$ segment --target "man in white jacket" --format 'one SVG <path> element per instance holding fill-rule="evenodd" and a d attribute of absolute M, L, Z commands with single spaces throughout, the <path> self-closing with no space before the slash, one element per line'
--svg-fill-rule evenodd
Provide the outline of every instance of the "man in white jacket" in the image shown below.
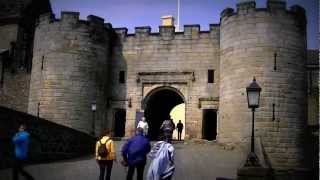
<path fill-rule="evenodd" d="M 138 123 L 137 128 L 142 128 L 143 129 L 143 133 L 146 137 L 148 135 L 148 131 L 149 127 L 147 122 L 146 121 L 145 117 L 142 117 L 140 121 Z"/>

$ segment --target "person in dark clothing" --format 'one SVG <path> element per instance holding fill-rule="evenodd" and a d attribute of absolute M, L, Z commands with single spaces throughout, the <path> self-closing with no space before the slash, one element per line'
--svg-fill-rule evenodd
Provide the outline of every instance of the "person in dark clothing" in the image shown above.
<path fill-rule="evenodd" d="M 151 146 L 149 141 L 143 134 L 143 129 L 141 128 L 137 128 L 135 136 L 129 139 L 127 143 L 126 142 L 122 149 L 122 153 L 123 159 L 127 160 L 128 167 L 127 180 L 132 180 L 135 169 L 137 169 L 137 180 L 143 180 L 143 174 L 146 163 L 146 157 L 150 150 L 151 150 Z"/>
<path fill-rule="evenodd" d="M 28 180 L 34 180 L 34 179 L 30 174 L 26 172 L 23 168 L 28 156 L 27 157 L 28 152 L 29 138 L 30 134 L 26 131 L 25 132 L 26 126 L 23 124 L 22 123 L 19 127 L 19 132 L 15 134 L 12 140 L 13 143 L 15 147 L 13 173 L 13 178 L 14 180 L 18 180 L 19 178 L 19 173 L 23 176 Z"/>
<path fill-rule="evenodd" d="M 183 128 L 184 127 L 182 122 L 181 121 L 180 119 L 179 122 L 177 124 L 178 138 L 179 142 L 181 140 L 181 136 Z"/>
<path fill-rule="evenodd" d="M 175 125 L 172 119 L 167 119 L 169 120 L 164 120 L 161 126 L 160 127 L 161 132 L 162 130 L 163 135 L 166 140 L 166 141 L 171 142 L 172 138 L 172 134 L 175 128 Z"/>

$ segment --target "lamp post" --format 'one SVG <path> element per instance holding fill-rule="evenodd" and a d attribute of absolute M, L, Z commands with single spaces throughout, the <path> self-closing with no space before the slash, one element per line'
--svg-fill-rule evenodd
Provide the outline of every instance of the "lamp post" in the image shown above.
<path fill-rule="evenodd" d="M 95 137 L 95 118 L 96 106 L 96 102 L 92 102 L 91 106 L 92 114 L 92 130 L 91 135 Z"/>
<path fill-rule="evenodd" d="M 248 107 L 252 109 L 252 125 L 251 144 L 251 150 L 247 158 L 247 160 L 245 166 L 260 166 L 259 160 L 256 154 L 255 155 L 254 141 L 255 143 L 254 136 L 254 115 L 255 109 L 259 107 L 259 103 L 260 97 L 261 88 L 257 83 L 255 78 L 254 76 L 253 80 L 248 87 L 246 87 L 248 106 Z"/>

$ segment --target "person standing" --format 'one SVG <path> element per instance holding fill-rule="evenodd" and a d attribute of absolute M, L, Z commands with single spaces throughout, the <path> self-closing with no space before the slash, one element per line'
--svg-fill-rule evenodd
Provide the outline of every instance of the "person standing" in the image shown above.
<path fill-rule="evenodd" d="M 142 117 L 140 121 L 138 123 L 137 128 L 142 128 L 143 129 L 143 133 L 146 137 L 148 135 L 148 131 L 149 127 L 145 117 Z"/>
<path fill-rule="evenodd" d="M 161 126 L 160 125 L 160 129 L 162 132 L 164 137 L 168 139 L 166 140 L 171 142 L 172 138 L 172 135 L 174 128 L 175 130 L 175 126 L 172 119 L 167 119 L 169 120 L 164 120 Z"/>
<path fill-rule="evenodd" d="M 183 128 L 184 127 L 182 122 L 181 121 L 180 119 L 179 122 L 177 124 L 178 138 L 179 141 L 181 141 L 181 136 Z"/>
<path fill-rule="evenodd" d="M 113 161 L 117 161 L 116 160 L 115 146 L 113 141 L 111 138 L 111 134 L 110 130 L 104 130 L 104 131 L 101 136 L 101 137 L 96 143 L 95 154 L 97 162 L 99 166 L 100 171 L 99 180 L 110 180 L 113 163 Z"/>
<path fill-rule="evenodd" d="M 152 160 L 149 167 L 147 175 L 147 180 L 171 180 L 172 177 L 174 173 L 175 168 L 174 161 L 174 148 L 170 141 L 169 142 L 167 138 L 163 137 L 164 141 L 160 141 L 154 144 L 153 148 L 149 154 L 149 156 Z"/>
<path fill-rule="evenodd" d="M 18 133 L 15 134 L 12 140 L 13 143 L 15 148 L 14 158 L 13 173 L 13 178 L 14 180 L 18 180 L 19 178 L 19 173 L 23 176 L 28 180 L 34 180 L 34 178 L 28 173 L 23 169 L 24 166 L 28 156 L 29 140 L 30 135 L 26 130 L 26 125 L 24 124 L 22 124 L 19 126 Z"/>
<path fill-rule="evenodd" d="M 136 135 L 128 140 L 127 142 L 122 149 L 122 153 L 123 159 L 127 160 L 128 167 L 128 171 L 126 179 L 128 180 L 132 180 L 135 169 L 137 169 L 137 180 L 143 180 L 143 176 L 144 170 L 146 163 L 146 156 L 149 152 L 151 148 L 150 142 L 149 141 L 143 134 L 143 129 L 139 127 L 136 131 Z"/>

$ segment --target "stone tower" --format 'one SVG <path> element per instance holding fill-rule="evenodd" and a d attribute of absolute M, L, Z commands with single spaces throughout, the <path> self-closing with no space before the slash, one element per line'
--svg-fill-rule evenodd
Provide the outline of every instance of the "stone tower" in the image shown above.
<path fill-rule="evenodd" d="M 112 28 L 110 24 L 104 24 L 104 19 L 92 15 L 88 16 L 87 21 L 83 21 L 79 20 L 79 13 L 71 12 L 61 12 L 61 20 L 54 20 L 51 14 L 41 15 L 35 34 L 33 59 L 28 110 L 29 114 L 38 115 L 41 117 L 88 133 L 92 131 L 94 124 L 97 133 L 105 117 L 107 77 L 109 51 L 110 45 L 109 46 L 110 33 Z M 94 114 L 91 110 L 91 102 L 97 103 L 97 109 Z"/>
<path fill-rule="evenodd" d="M 306 118 L 306 84 L 305 80 L 306 40 L 306 19 L 304 9 L 298 6 L 294 6 L 287 10 L 285 1 L 267 0 L 267 8 L 263 9 L 256 9 L 255 1 L 240 1 L 237 5 L 237 12 L 230 8 L 225 9 L 221 14 L 220 59 L 220 100 L 219 104 L 220 114 L 220 129 L 219 142 L 232 143 L 249 141 L 250 139 L 252 114 L 247 105 L 246 88 L 255 76 L 258 83 L 262 88 L 260 100 L 260 108 L 256 109 L 255 119 L 256 124 L 255 128 L 257 140 L 260 139 L 259 144 L 256 140 L 257 147 L 260 143 L 264 146 L 273 167 L 278 168 L 293 168 L 301 166 L 301 137 Z"/>

